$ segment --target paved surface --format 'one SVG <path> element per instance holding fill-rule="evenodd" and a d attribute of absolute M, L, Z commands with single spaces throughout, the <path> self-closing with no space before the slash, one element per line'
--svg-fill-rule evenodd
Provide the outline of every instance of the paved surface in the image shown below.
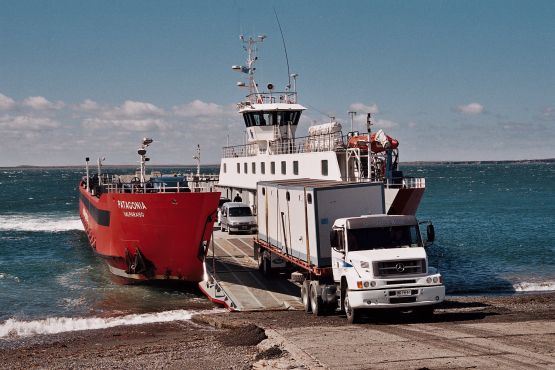
<path fill-rule="evenodd" d="M 217 231 L 214 235 L 214 242 L 207 255 L 207 272 L 218 283 L 215 285 L 210 283 L 211 279 L 199 284 L 202 290 L 213 298 L 224 301 L 226 305 L 237 311 L 250 311 L 288 309 L 302 309 L 299 287 L 284 278 L 268 279 L 260 274 L 257 267 L 257 263 L 253 258 L 252 235 L 241 236 L 231 235 Z"/>
<path fill-rule="evenodd" d="M 270 335 L 292 353 L 297 362 L 311 368 L 349 369 L 442 369 L 480 368 L 523 369 L 555 369 L 555 323 L 551 321 L 526 321 L 514 323 L 444 323 L 389 325 L 356 325 L 340 327 L 329 327 L 321 326 L 271 330 Z"/>

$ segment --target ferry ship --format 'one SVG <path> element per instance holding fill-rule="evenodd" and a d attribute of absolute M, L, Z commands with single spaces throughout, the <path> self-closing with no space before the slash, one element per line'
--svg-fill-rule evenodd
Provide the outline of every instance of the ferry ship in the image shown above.
<path fill-rule="evenodd" d="M 89 168 L 89 158 L 86 159 L 86 173 L 79 185 L 80 197 L 79 206 L 80 216 L 92 248 L 100 256 L 105 259 L 111 272 L 127 281 L 176 280 L 187 282 L 197 282 L 202 280 L 204 272 L 203 267 L 204 258 L 212 235 L 213 225 L 216 218 L 220 193 L 214 190 L 215 176 L 201 175 L 197 165 L 197 175 L 163 175 L 159 172 L 146 173 L 147 147 L 154 141 L 146 137 L 138 149 L 140 168 L 135 174 L 101 174 L 102 159 L 98 159 L 98 173 L 90 177 Z"/>
<path fill-rule="evenodd" d="M 351 115 L 351 131 L 344 135 L 341 124 L 333 119 L 329 122 L 309 127 L 307 137 L 296 137 L 296 131 L 305 107 L 298 103 L 296 87 L 297 74 L 289 74 L 289 83 L 283 92 L 274 91 L 274 84 L 268 84 L 265 91 L 260 90 L 255 77 L 258 46 L 267 36 L 250 37 L 240 36 L 247 54 L 246 66 L 235 65 L 231 69 L 246 74 L 247 82 L 237 82 L 238 87 L 247 87 L 249 92 L 245 99 L 237 105 L 238 111 L 242 116 L 246 129 L 247 141 L 245 145 L 223 147 L 218 186 L 224 196 L 230 199 L 238 195 L 256 211 L 256 182 L 301 178 L 353 182 L 383 182 L 387 214 L 415 215 L 425 189 L 425 179 L 405 176 L 398 168 L 399 158 L 398 142 L 383 131 L 372 132 L 371 114 L 367 113 L 367 133 L 354 132 Z"/>

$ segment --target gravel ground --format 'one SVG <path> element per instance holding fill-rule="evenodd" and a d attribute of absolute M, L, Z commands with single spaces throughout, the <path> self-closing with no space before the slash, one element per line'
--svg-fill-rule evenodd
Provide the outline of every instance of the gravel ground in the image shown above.
<path fill-rule="evenodd" d="M 317 318 L 300 311 L 273 311 L 267 312 L 228 313 L 195 316 L 192 321 L 117 327 L 107 329 L 25 337 L 13 337 L 0 339 L 0 369 L 57 368 L 113 368 L 140 369 L 144 368 L 195 369 L 242 369 L 275 367 L 286 368 L 302 368 L 302 362 L 294 361 L 290 352 L 278 341 L 265 337 L 276 329 L 297 328 L 316 326 L 335 327 L 348 325 L 344 317 L 338 314 Z M 555 320 L 555 293 L 541 294 L 523 294 L 508 296 L 468 297 L 450 297 L 428 322 L 452 323 L 469 322 L 491 323 L 542 320 Z M 370 315 L 362 325 L 378 325 L 382 328 L 405 323 L 423 322 L 421 318 L 409 314 L 386 312 Z"/>

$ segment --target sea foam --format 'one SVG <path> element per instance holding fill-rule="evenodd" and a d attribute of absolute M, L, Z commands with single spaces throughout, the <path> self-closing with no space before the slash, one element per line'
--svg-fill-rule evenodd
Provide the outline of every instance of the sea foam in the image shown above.
<path fill-rule="evenodd" d="M 26 231 L 49 232 L 61 232 L 75 230 L 83 230 L 83 227 L 79 218 L 74 216 L 69 217 L 65 216 L 45 215 L 36 214 L 32 215 L 0 215 L 0 231 Z"/>
<path fill-rule="evenodd" d="M 39 334 L 51 334 L 74 331 L 101 329 L 127 325 L 134 325 L 166 322 L 190 320 L 193 314 L 201 314 L 224 312 L 224 310 L 217 309 L 215 310 L 198 311 L 180 310 L 173 310 L 154 313 L 138 314 L 133 314 L 124 316 L 104 318 L 95 317 L 87 318 L 79 318 L 57 317 L 31 321 L 21 321 L 14 319 L 9 319 L 0 325 L 0 338 L 8 336 L 27 336 Z"/>
<path fill-rule="evenodd" d="M 522 282 L 512 285 L 516 292 L 524 292 L 547 291 L 555 291 L 555 281 L 547 281 L 543 282 Z"/>

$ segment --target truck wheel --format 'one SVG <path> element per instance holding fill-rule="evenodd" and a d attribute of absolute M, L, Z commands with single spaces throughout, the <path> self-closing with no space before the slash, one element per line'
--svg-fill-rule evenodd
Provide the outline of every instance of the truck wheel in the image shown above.
<path fill-rule="evenodd" d="M 305 279 L 301 287 L 301 297 L 305 312 L 309 313 L 312 311 L 311 308 L 310 298 L 309 294 L 310 290 L 310 281 Z"/>
<path fill-rule="evenodd" d="M 225 232 L 226 230 L 224 226 L 223 225 L 222 223 L 220 226 L 220 231 Z"/>
<path fill-rule="evenodd" d="M 258 253 L 257 262 L 259 272 L 263 273 L 263 262 L 264 264 L 263 251 L 264 251 L 263 249 L 259 247 L 258 249 Z"/>
<path fill-rule="evenodd" d="M 358 310 L 352 307 L 351 307 L 348 294 L 348 291 L 345 292 L 344 304 L 345 312 L 347 319 L 348 323 L 351 324 L 357 323 L 359 320 L 359 315 Z"/>
<path fill-rule="evenodd" d="M 322 299 L 317 295 L 318 291 L 319 285 L 318 281 L 312 281 L 310 284 L 310 304 L 312 312 L 315 315 L 320 316 L 324 313 L 325 309 Z"/>
<path fill-rule="evenodd" d="M 271 262 L 270 258 L 264 258 L 264 252 L 263 250 L 262 257 L 262 273 L 265 277 L 269 277 L 271 275 L 272 271 L 271 266 Z"/>

